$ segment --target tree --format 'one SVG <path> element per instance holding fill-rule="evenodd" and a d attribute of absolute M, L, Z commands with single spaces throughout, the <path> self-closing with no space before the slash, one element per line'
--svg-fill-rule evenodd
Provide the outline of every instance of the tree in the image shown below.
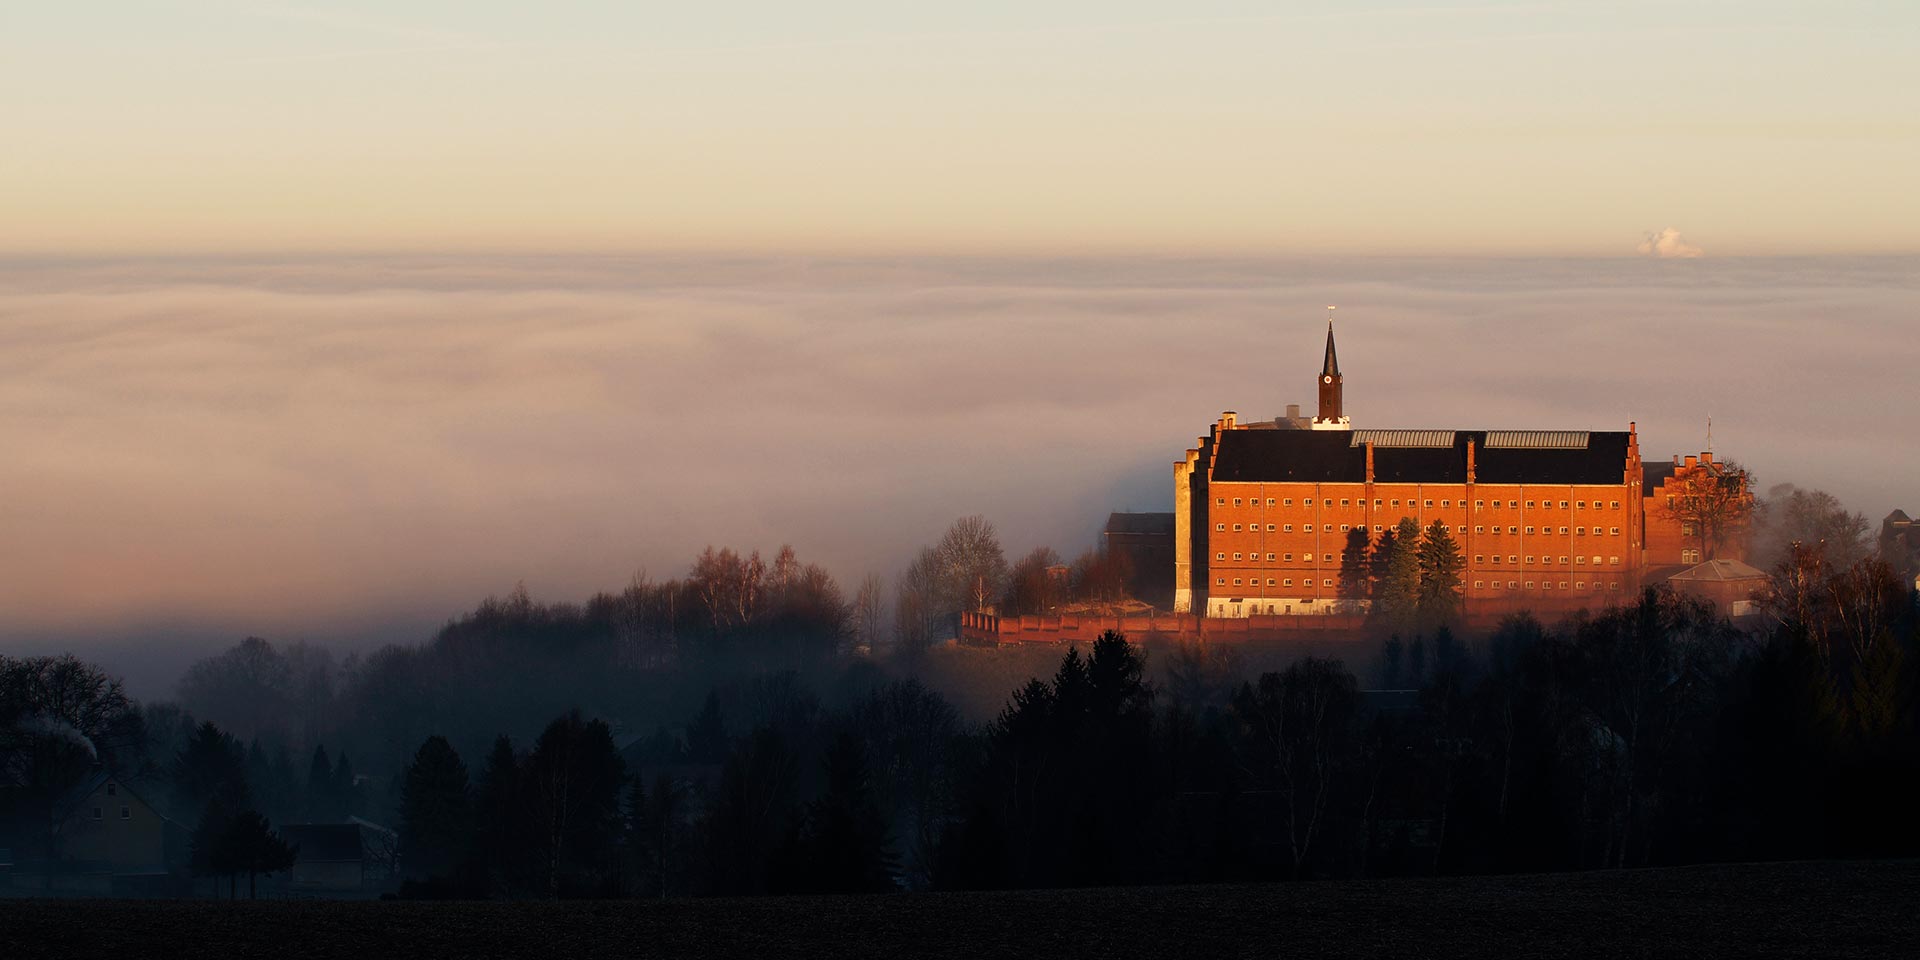
<path fill-rule="evenodd" d="M 1008 567 L 992 522 L 979 515 L 970 515 L 954 521 L 934 549 L 938 564 L 940 589 L 941 613 L 983 610 L 1003 593 Z"/>
<path fill-rule="evenodd" d="M 862 655 L 871 656 L 879 652 L 883 636 L 883 582 L 878 574 L 870 574 L 862 580 L 852 605 L 853 636 L 855 644 L 855 652 Z"/>
<path fill-rule="evenodd" d="M 859 740 L 844 730 L 833 741 L 823 762 L 826 781 L 825 793 L 808 808 L 804 845 L 810 885 L 816 892 L 837 893 L 875 892 L 893 889 L 895 864 L 889 828 L 873 795 L 865 752 Z"/>
<path fill-rule="evenodd" d="M 30 838 L 49 862 L 58 862 L 60 799 L 96 763 L 113 772 L 128 772 L 138 763 L 147 741 L 145 723 L 138 705 L 126 696 L 120 680 L 72 656 L 12 658 L 0 654 L 0 831 L 17 834 L 23 847 Z"/>
<path fill-rule="evenodd" d="M 1779 484 L 1770 489 L 1766 499 L 1755 503 L 1753 510 L 1755 541 L 1752 556 L 1764 568 L 1787 556 L 1793 543 L 1824 544 L 1824 556 L 1836 567 L 1845 567 L 1869 556 L 1872 551 L 1871 527 L 1863 514 L 1848 512 L 1838 499 L 1823 491 L 1802 489 L 1789 484 Z"/>
<path fill-rule="evenodd" d="M 897 648 L 909 657 L 916 656 L 926 648 L 941 628 L 942 615 L 941 588 L 941 561 L 934 547 L 922 549 L 901 575 L 896 589 L 895 620 L 895 638 Z"/>
<path fill-rule="evenodd" d="M 491 888 L 500 893 L 510 895 L 519 889 L 527 870 L 527 827 L 523 769 L 509 737 L 501 735 L 494 742 L 476 790 L 477 840 L 477 861 L 487 873 Z"/>
<path fill-rule="evenodd" d="M 467 768 L 446 738 L 434 735 L 422 744 L 407 770 L 401 795 L 400 842 L 407 874 L 420 879 L 451 875 L 464 863 L 471 850 L 471 805 Z"/>
<path fill-rule="evenodd" d="M 1666 488 L 1673 491 L 1654 507 L 1659 515 L 1692 531 L 1703 557 L 1712 560 L 1720 548 L 1749 523 L 1754 509 L 1754 499 L 1750 491 L 1753 481 L 1752 474 L 1734 461 L 1702 462 L 1691 468 L 1681 467 Z"/>
<path fill-rule="evenodd" d="M 1421 532 L 1417 522 L 1404 516 L 1394 529 L 1383 535 L 1379 553 L 1382 570 L 1375 592 L 1371 610 L 1377 622 L 1395 634 L 1411 635 L 1418 625 L 1421 591 Z"/>
<path fill-rule="evenodd" d="M 233 812 L 248 808 L 252 801 L 247 775 L 246 752 L 237 740 L 209 721 L 201 723 L 173 764 L 171 771 L 178 811 L 201 811 L 216 802 L 224 811 Z"/>
<path fill-rule="evenodd" d="M 1064 584 L 1053 573 L 1054 568 L 1061 566 L 1060 557 L 1053 549 L 1038 546 L 1013 566 L 1008 574 L 1006 590 L 998 608 L 1002 616 L 1018 616 L 1044 613 L 1056 607 L 1064 598 Z"/>
<path fill-rule="evenodd" d="M 323 745 L 316 745 L 310 762 L 307 780 L 307 818 L 314 822 L 325 822 L 338 819 L 340 806 L 336 797 L 334 768 Z"/>
<path fill-rule="evenodd" d="M 576 709 L 551 722 L 538 738 L 526 762 L 524 774 L 531 836 L 548 898 L 558 898 L 564 886 L 598 889 L 613 872 L 611 854 L 622 828 L 621 801 L 626 777 L 624 763 L 613 744 L 610 728 L 601 720 L 588 721 Z"/>
<path fill-rule="evenodd" d="M 1426 530 L 1420 541 L 1417 553 L 1419 580 L 1417 599 L 1418 619 L 1424 628 L 1434 629 L 1452 622 L 1459 616 L 1462 603 L 1463 574 L 1465 563 L 1461 550 L 1444 522 L 1436 520 Z"/>
<path fill-rule="evenodd" d="M 1282 673 L 1265 673 L 1256 684 L 1244 684 L 1232 708 L 1238 724 L 1239 756 L 1255 782 L 1275 792 L 1293 876 L 1302 876 L 1308 871 L 1340 774 L 1358 696 L 1356 682 L 1339 661 L 1309 657 L 1294 662 Z"/>
<path fill-rule="evenodd" d="M 249 882 L 249 899 L 257 898 L 256 877 L 261 874 L 268 874 L 289 870 L 294 864 L 298 851 L 272 829 L 264 816 L 254 810 L 245 810 L 229 819 L 220 844 L 220 865 L 226 872 L 247 874 Z"/>
<path fill-rule="evenodd" d="M 682 887 L 688 853 L 686 790 L 665 774 L 656 777 L 651 791 L 646 790 L 642 778 L 635 776 L 629 803 L 629 835 L 636 881 L 635 892 L 643 896 L 651 895 L 663 899 Z"/>

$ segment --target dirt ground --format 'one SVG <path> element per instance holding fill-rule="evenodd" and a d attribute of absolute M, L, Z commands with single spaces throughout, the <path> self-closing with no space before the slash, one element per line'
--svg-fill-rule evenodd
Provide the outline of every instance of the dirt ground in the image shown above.
<path fill-rule="evenodd" d="M 412 902 L 0 901 L 0 958 L 183 956 L 210 958 L 704 957 L 760 959 L 774 957 L 1292 957 L 1912 957 L 1920 954 L 1920 862 L 1853 862 L 1716 866 L 1580 874 L 1266 885 L 655 902 L 427 903 Z"/>

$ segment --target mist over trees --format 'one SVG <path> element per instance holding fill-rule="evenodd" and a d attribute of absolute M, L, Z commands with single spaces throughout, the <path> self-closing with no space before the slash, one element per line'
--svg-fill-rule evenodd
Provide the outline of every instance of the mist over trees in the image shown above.
<path fill-rule="evenodd" d="M 1372 616 L 1348 657 L 1265 664 L 1233 647 L 1107 635 L 1087 647 L 1033 652 L 1051 662 L 996 688 L 997 715 L 966 717 L 921 666 L 992 661 L 994 653 L 938 646 L 960 611 L 1043 612 L 1125 595 L 1122 566 L 1096 550 L 1069 564 L 1044 546 L 1006 564 L 991 523 L 967 517 L 921 553 L 896 582 L 890 618 L 884 580 L 868 577 L 852 597 L 787 547 L 773 556 L 709 548 L 677 580 L 636 579 L 582 604 L 536 602 L 521 588 L 452 619 L 429 641 L 336 660 L 321 649 L 251 638 L 189 670 L 176 703 L 134 704 L 109 674 L 72 658 L 0 658 L 0 811 L 17 858 L 59 858 L 62 796 L 91 769 L 112 769 L 191 831 L 184 868 L 236 896 L 297 854 L 281 827 L 362 818 L 397 830 L 400 895 L 518 898 L 729 895 L 1214 881 L 1629 867 L 1715 860 L 1920 854 L 1920 833 L 1901 805 L 1920 783 L 1920 695 L 1914 590 L 1864 544 L 1863 521 L 1817 491 L 1778 488 L 1756 506 L 1756 540 L 1781 544 L 1753 623 L 1736 626 L 1710 607 L 1663 589 L 1552 623 L 1516 615 L 1484 635 L 1458 632 L 1459 547 L 1445 527 L 1402 523 L 1355 561 L 1377 580 Z"/>

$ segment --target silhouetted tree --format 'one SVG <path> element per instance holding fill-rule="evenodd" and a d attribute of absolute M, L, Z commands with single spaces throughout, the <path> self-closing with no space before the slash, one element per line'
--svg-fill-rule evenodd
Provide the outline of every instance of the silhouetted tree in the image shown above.
<path fill-rule="evenodd" d="M 449 876 L 462 867 L 472 851 L 473 826 L 467 767 L 447 739 L 434 735 L 421 745 L 407 770 L 401 794 L 400 823 L 401 856 L 405 874 L 418 879 Z"/>
<path fill-rule="evenodd" d="M 892 839 L 884 816 L 874 798 L 865 753 L 859 740 L 844 731 L 829 745 L 824 763 L 826 791 L 807 811 L 803 848 L 811 888 L 819 892 L 846 893 L 883 891 L 895 888 Z"/>
<path fill-rule="evenodd" d="M 527 759 L 523 773 L 534 847 L 548 897 L 559 897 L 564 886 L 585 891 L 602 890 L 613 874 L 615 845 L 623 827 L 620 807 L 626 774 L 608 726 L 598 719 L 587 721 L 576 709 L 553 721 L 541 734 Z"/>
<path fill-rule="evenodd" d="M 1433 630 L 1456 621 L 1461 611 L 1463 578 L 1465 560 L 1446 523 L 1436 520 L 1426 530 L 1420 540 L 1417 552 L 1419 583 L 1417 598 L 1417 618 L 1424 629 Z"/>

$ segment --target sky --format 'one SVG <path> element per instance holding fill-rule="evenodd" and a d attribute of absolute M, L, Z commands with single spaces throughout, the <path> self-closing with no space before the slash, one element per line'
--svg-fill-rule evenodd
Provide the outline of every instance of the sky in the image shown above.
<path fill-rule="evenodd" d="M 445 619 L 521 582 L 539 599 L 579 600 L 645 575 L 679 577 L 706 544 L 772 552 L 786 542 L 851 586 L 869 572 L 890 579 L 955 517 L 979 512 L 995 522 L 1011 557 L 1043 544 L 1070 555 L 1093 545 L 1109 510 L 1170 510 L 1173 463 L 1224 409 L 1257 419 L 1313 402 L 1328 303 L 1336 304 L 1347 411 L 1361 427 L 1638 430 L 1648 460 L 1705 449 L 1748 463 L 1764 488 L 1783 481 L 1827 489 L 1876 522 L 1894 507 L 1920 507 L 1914 306 L 1920 299 L 1920 258 L 828 258 L 559 255 L 0 259 L 0 531 L 0 650 L 90 650 L 117 666 L 158 658 L 142 690 L 163 692 L 185 662 L 251 634 L 351 648 L 424 639 Z"/>
<path fill-rule="evenodd" d="M 829 0 L 817 3 L 374 0 L 303 4 L 245 0 L 97 0 L 0 6 L 0 251 L 44 254 L 305 251 L 741 251 L 795 254 L 1616 255 L 1669 227 L 1712 256 L 1920 253 L 1920 120 L 1911 98 L 1920 81 L 1920 4 L 1725 0 L 1466 3 L 1074 0 L 932 4 Z"/>
<path fill-rule="evenodd" d="M 1109 509 L 1167 509 L 1171 463 L 1224 408 L 1259 417 L 1311 399 L 1325 305 L 1339 303 L 1351 410 L 1362 425 L 1640 429 L 1649 457 L 1716 446 L 1774 480 L 1826 487 L 1872 517 L 1915 503 L 1915 313 L 1920 258 L 1919 5 L 1907 2 L 1135 3 L 625 2 L 104 0 L 0 4 L 0 653 L 82 649 L 116 666 L 148 661 L 135 689 L 163 694 L 183 662 L 250 634 L 350 647 L 421 639 L 448 617 L 522 581 L 540 598 L 574 600 L 646 575 L 676 577 L 707 543 L 770 551 L 787 542 L 846 581 L 892 573 L 957 515 L 981 512 L 999 524 L 1009 550 L 1086 548 Z"/>

